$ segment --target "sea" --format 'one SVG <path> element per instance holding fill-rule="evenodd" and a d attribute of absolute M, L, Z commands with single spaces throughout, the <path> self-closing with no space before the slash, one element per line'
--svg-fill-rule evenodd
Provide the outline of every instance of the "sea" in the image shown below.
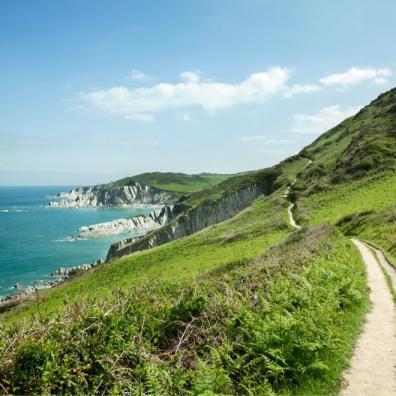
<path fill-rule="evenodd" d="M 75 240 L 69 237 L 76 235 L 79 227 L 142 214 L 148 214 L 153 208 L 114 207 L 102 208 L 65 208 L 47 207 L 48 201 L 57 201 L 56 194 L 62 191 L 70 191 L 74 186 L 37 186 L 33 187 L 0 187 L 0 299 L 15 292 L 15 285 L 25 288 L 37 282 L 39 283 L 51 280 L 50 273 L 58 268 L 90 263 L 98 259 L 105 259 L 110 245 L 114 242 L 134 235 L 129 233 L 95 239 Z"/>

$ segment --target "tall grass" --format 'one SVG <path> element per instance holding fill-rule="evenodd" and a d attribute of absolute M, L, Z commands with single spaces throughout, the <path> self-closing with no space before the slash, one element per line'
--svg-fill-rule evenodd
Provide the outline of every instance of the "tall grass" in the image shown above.
<path fill-rule="evenodd" d="M 87 298 L 68 305 L 56 316 L 44 317 L 36 313 L 32 320 L 10 327 L 0 327 L 0 387 L 3 393 L 29 394 L 33 393 L 98 394 L 118 393 L 167 395 L 186 394 L 270 394 L 280 392 L 329 394 L 338 388 L 338 380 L 350 352 L 350 346 L 358 330 L 367 305 L 364 268 L 354 247 L 334 229 L 320 227 L 295 233 L 284 242 L 270 249 L 261 257 L 251 260 L 236 260 L 192 280 L 147 282 L 123 291 L 116 291 L 103 299 Z"/>

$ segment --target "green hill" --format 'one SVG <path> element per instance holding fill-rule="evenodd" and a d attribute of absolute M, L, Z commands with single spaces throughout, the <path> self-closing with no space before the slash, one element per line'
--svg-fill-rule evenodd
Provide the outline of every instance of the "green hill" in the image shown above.
<path fill-rule="evenodd" d="M 396 206 L 396 88 L 381 95 L 370 104 L 361 110 L 357 115 L 346 120 L 320 137 L 313 143 L 301 151 L 300 155 L 305 155 L 313 160 L 312 165 L 304 170 L 294 188 L 294 195 L 297 200 L 297 217 L 306 224 L 312 225 L 327 223 L 344 225 L 340 227 L 350 235 L 360 236 L 386 250 L 396 263 L 394 254 L 396 249 L 396 228 L 390 214 Z"/>
<path fill-rule="evenodd" d="M 309 158 L 314 162 L 310 168 L 306 169 L 304 176 L 300 180 L 306 184 L 298 186 L 302 189 L 313 190 L 365 177 L 370 174 L 376 174 L 386 171 L 396 171 L 396 87 L 380 96 L 354 116 L 347 119 L 334 128 L 323 134 L 315 142 L 301 150 L 300 155 Z"/>
<path fill-rule="evenodd" d="M 236 191 L 258 187 L 263 191 L 248 207 L 226 221 L 208 227 L 192 235 L 112 261 L 89 271 L 78 273 L 68 282 L 31 297 L 17 307 L 2 314 L 0 328 L 0 393 L 132 394 L 197 395 L 231 394 L 250 395 L 296 394 L 301 395 L 332 395 L 339 389 L 341 375 L 348 363 L 352 349 L 368 308 L 368 293 L 363 262 L 348 236 L 355 235 L 379 246 L 392 258 L 396 252 L 395 212 L 396 208 L 396 111 L 396 89 L 382 95 L 357 114 L 324 134 L 294 157 L 289 158 L 274 167 L 217 181 L 208 188 L 180 197 L 180 203 L 192 211 L 226 200 Z M 290 197 L 296 204 L 295 215 L 306 227 L 297 232 L 289 225 L 287 209 L 290 203 L 285 193 L 290 186 Z M 175 181 L 164 176 L 158 182 L 158 174 L 144 174 L 144 180 L 164 186 Z M 186 186 L 199 185 L 195 175 L 187 176 Z M 185 174 L 176 183 L 182 186 Z M 187 193 L 175 186 L 177 193 Z"/>
<path fill-rule="evenodd" d="M 152 172 L 150 173 L 145 173 L 130 177 L 123 178 L 114 182 L 108 184 L 107 186 L 117 187 L 131 185 L 136 181 L 142 184 L 150 185 L 159 189 L 180 194 L 188 194 L 214 186 L 236 175 L 228 174 L 220 174 L 210 173 L 192 174 L 165 172 Z"/>

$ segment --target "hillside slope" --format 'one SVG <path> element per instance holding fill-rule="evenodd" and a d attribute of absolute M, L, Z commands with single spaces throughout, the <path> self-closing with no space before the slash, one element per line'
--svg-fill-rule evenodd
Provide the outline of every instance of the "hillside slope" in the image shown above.
<path fill-rule="evenodd" d="M 327 223 L 336 224 L 349 235 L 359 237 L 384 249 L 395 264 L 396 240 L 396 229 L 394 221 L 394 212 L 396 208 L 396 89 L 392 89 L 378 97 L 356 115 L 346 120 L 320 137 L 313 143 L 301 151 L 300 155 L 305 155 L 313 160 L 312 165 L 303 171 L 293 189 L 293 197 L 297 202 L 296 215 L 300 222 L 311 225 Z"/>
<path fill-rule="evenodd" d="M 131 185 L 136 181 L 142 184 L 152 186 L 165 191 L 181 194 L 187 194 L 208 188 L 222 182 L 236 175 L 228 174 L 213 174 L 209 173 L 193 174 L 162 172 L 152 172 L 150 173 L 146 173 L 124 178 L 108 184 L 107 186 L 118 187 Z"/>
<path fill-rule="evenodd" d="M 142 237 L 138 238 L 134 237 L 115 243 L 110 247 L 107 257 L 108 261 L 115 257 L 121 257 L 142 250 L 154 247 L 190 235 L 207 227 L 225 220 L 231 217 L 241 210 L 249 206 L 255 198 L 262 194 L 269 195 L 282 186 L 291 182 L 296 176 L 308 163 L 308 159 L 298 156 L 294 156 L 271 168 L 259 170 L 248 174 L 235 176 L 215 186 L 180 198 L 171 210 L 170 222 Z"/>
<path fill-rule="evenodd" d="M 356 115 L 347 119 L 334 128 L 325 133 L 310 145 L 303 149 L 299 154 L 314 161 L 311 167 L 306 170 L 300 180 L 304 183 L 295 187 L 308 192 L 331 185 L 341 184 L 351 180 L 363 178 L 370 174 L 377 174 L 383 172 L 395 172 L 396 166 L 396 87 L 380 96 L 365 107 Z"/>
<path fill-rule="evenodd" d="M 363 262 L 348 236 L 353 234 L 378 245 L 391 255 L 395 252 L 394 212 L 396 205 L 395 153 L 396 91 L 391 90 L 374 101 L 359 113 L 323 135 L 299 154 L 284 161 L 273 168 L 231 178 L 207 189 L 179 198 L 177 205 L 183 207 L 180 217 L 217 207 L 238 192 L 257 187 L 257 195 L 245 207 L 228 214 L 231 218 L 185 237 L 111 261 L 90 271 L 78 274 L 68 282 L 32 297 L 19 307 L 2 314 L 0 328 L 0 393 L 31 393 L 102 394 L 115 393 L 181 395 L 190 394 L 260 394 L 333 395 L 339 390 L 341 375 L 346 367 L 368 308 L 368 293 Z M 301 230 L 293 230 L 288 221 L 289 198 L 295 202 L 295 217 L 306 226 Z"/>
<path fill-rule="evenodd" d="M 67 192 L 62 192 L 57 195 L 60 200 L 49 202 L 49 206 L 54 207 L 80 208 L 85 207 L 120 206 L 131 205 L 147 205 L 156 206 L 171 205 L 187 194 L 209 188 L 228 179 L 236 175 L 207 174 L 191 175 L 180 173 L 167 173 L 155 172 L 153 173 L 147 173 L 121 179 L 110 183 L 91 186 L 80 187 Z"/>

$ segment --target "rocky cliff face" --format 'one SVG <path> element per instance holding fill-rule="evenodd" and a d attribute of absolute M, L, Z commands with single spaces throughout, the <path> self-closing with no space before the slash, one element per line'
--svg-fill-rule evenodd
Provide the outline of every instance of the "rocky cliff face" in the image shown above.
<path fill-rule="evenodd" d="M 59 194 L 60 201 L 50 202 L 48 205 L 52 207 L 65 207 L 69 208 L 88 207 L 113 206 L 136 205 L 161 205 L 172 204 L 176 201 L 177 197 L 165 191 L 160 190 L 154 187 L 135 182 L 133 185 L 118 187 L 107 187 L 102 185 L 83 187 Z"/>
<path fill-rule="evenodd" d="M 142 235 L 154 230 L 170 222 L 173 217 L 173 206 L 166 206 L 160 210 L 152 211 L 148 216 L 142 215 L 126 218 L 117 219 L 109 222 L 101 223 L 85 226 L 79 228 L 77 238 L 94 238 L 105 237 L 122 233 L 133 232 L 133 233 Z"/>
<path fill-rule="evenodd" d="M 137 251 L 143 250 L 169 242 L 197 232 L 208 226 L 221 222 L 231 217 L 241 210 L 245 208 L 264 191 L 258 186 L 250 186 L 243 189 L 228 194 L 217 201 L 209 204 L 190 209 L 182 213 L 176 218 L 168 224 L 143 237 L 137 238 L 129 238 L 111 245 L 108 253 L 107 260 L 116 257 L 121 257 Z"/>

